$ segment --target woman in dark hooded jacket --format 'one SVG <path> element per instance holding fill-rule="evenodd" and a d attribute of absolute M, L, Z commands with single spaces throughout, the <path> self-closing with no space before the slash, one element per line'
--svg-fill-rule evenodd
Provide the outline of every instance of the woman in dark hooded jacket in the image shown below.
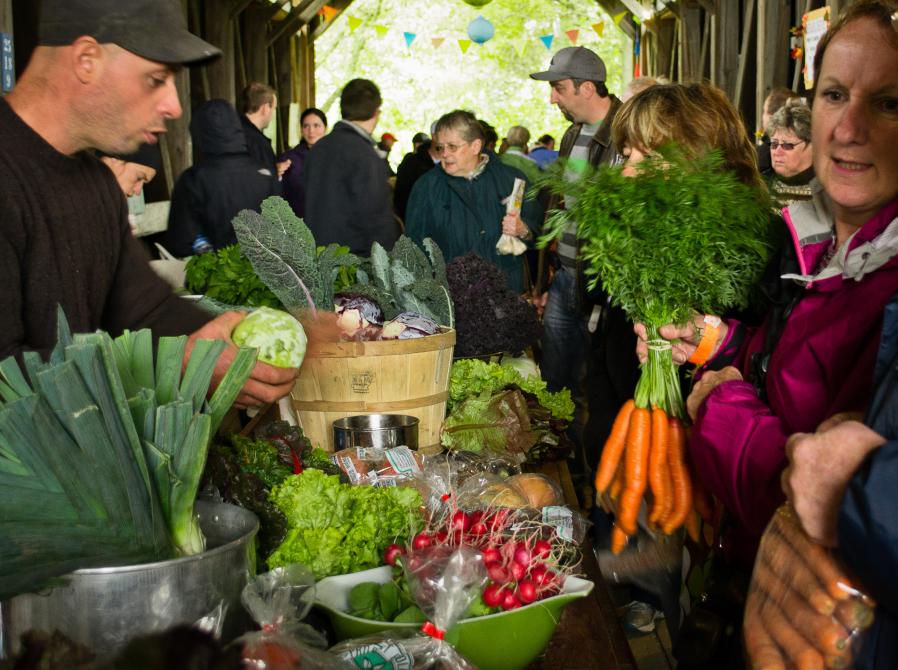
<path fill-rule="evenodd" d="M 231 220 L 243 209 L 259 210 L 261 202 L 267 197 L 276 194 L 276 187 L 269 175 L 261 173 L 258 166 L 248 152 L 245 136 L 236 109 L 226 100 L 212 100 L 202 104 L 194 113 L 191 123 L 191 133 L 194 145 L 200 152 L 201 158 L 180 176 L 173 190 L 166 241 L 168 250 L 176 256 L 187 256 L 221 248 L 237 242 Z"/>

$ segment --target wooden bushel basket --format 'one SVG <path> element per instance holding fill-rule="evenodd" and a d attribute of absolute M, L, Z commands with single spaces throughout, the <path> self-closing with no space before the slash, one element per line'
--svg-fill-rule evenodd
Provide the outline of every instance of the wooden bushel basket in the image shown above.
<path fill-rule="evenodd" d="M 318 344 L 308 350 L 291 396 L 300 426 L 313 444 L 331 452 L 334 448 L 332 424 L 334 420 L 351 415 L 382 413 L 412 415 L 419 419 L 419 452 L 433 453 L 439 450 L 440 428 L 445 415 L 450 370 L 456 336 L 454 329 L 443 333 L 415 339 L 328 343 Z"/>

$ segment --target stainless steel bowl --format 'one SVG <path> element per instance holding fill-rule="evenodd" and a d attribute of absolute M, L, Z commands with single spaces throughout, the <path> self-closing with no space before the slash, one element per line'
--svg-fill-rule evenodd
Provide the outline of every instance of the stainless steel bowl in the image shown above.
<path fill-rule="evenodd" d="M 387 414 L 372 414 L 346 417 L 333 421 L 334 451 L 355 447 L 371 447 L 385 449 L 404 445 L 413 450 L 418 450 L 418 439 L 419 419 L 415 416 Z"/>
<path fill-rule="evenodd" d="M 61 578 L 64 584 L 36 593 L 22 594 L 0 604 L 0 650 L 5 654 L 18 653 L 21 635 L 32 628 L 50 632 L 57 629 L 101 658 L 118 652 L 132 637 L 165 630 L 179 623 L 192 624 L 212 613 L 222 601 L 225 607 L 222 637 L 228 640 L 243 632 L 249 623 L 240 602 L 241 591 L 255 570 L 254 537 L 259 527 L 258 520 L 252 512 L 230 504 L 198 501 L 195 508 L 209 548 L 201 554 L 148 564 L 117 567 L 79 570 Z"/>

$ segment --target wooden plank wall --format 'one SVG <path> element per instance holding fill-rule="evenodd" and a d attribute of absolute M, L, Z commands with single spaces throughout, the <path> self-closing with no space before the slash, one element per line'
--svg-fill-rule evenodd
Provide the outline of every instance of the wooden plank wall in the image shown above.
<path fill-rule="evenodd" d="M 790 53 L 790 28 L 800 25 L 802 15 L 825 4 L 832 8 L 834 17 L 853 0 L 692 0 L 665 0 L 664 8 L 642 23 L 642 51 L 640 65 L 642 74 L 667 77 L 678 82 L 709 81 L 722 88 L 743 114 L 748 129 L 752 131 L 759 126 L 763 101 L 774 87 L 785 86 L 804 94 L 801 72 L 803 60 L 792 60 Z M 644 0 L 647 7 L 654 3 Z"/>

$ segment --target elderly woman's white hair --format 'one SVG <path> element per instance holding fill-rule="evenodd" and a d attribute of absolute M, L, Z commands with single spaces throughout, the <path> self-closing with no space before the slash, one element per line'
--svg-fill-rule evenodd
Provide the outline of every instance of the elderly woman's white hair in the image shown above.
<path fill-rule="evenodd" d="M 811 142 L 811 110 L 802 98 L 794 98 L 787 101 L 784 106 L 772 115 L 765 129 L 766 134 L 771 138 L 778 130 L 785 130 L 793 132 L 801 141 Z"/>

